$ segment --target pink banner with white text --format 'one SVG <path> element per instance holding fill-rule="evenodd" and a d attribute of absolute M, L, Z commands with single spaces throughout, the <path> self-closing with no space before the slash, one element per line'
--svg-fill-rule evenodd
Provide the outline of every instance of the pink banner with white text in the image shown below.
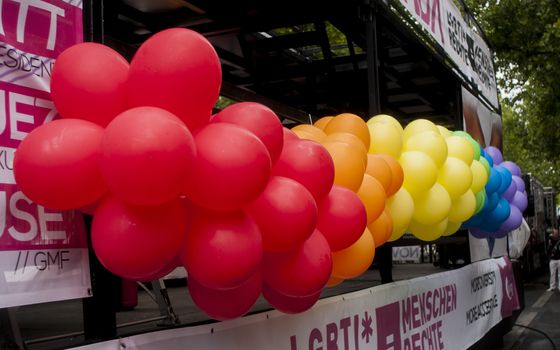
<path fill-rule="evenodd" d="M 56 57 L 66 48 L 83 40 L 81 1 L 41 0 L 0 0 L 0 107 L 0 147 L 0 308 L 28 304 L 89 296 L 90 284 L 86 233 L 81 213 L 72 211 L 54 211 L 31 202 L 16 186 L 13 173 L 13 158 L 19 143 L 35 128 L 56 118 L 58 114 L 51 100 L 49 90 L 52 70 Z"/>

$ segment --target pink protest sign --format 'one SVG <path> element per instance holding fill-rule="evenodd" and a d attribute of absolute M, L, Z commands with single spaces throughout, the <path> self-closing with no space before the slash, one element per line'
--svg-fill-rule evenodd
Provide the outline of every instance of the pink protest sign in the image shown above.
<path fill-rule="evenodd" d="M 88 296 L 90 284 L 86 234 L 81 212 L 50 210 L 30 201 L 15 183 L 13 172 L 13 157 L 20 142 L 35 128 L 56 118 L 58 114 L 50 97 L 50 79 L 55 59 L 65 48 L 82 41 L 82 9 L 68 1 L 52 0 L 0 0 L 0 308 L 5 307 Z"/>

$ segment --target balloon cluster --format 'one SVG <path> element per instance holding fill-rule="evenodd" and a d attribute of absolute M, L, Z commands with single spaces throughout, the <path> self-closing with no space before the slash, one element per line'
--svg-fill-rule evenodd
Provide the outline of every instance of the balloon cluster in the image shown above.
<path fill-rule="evenodd" d="M 334 166 L 334 185 L 327 198 L 319 203 L 319 213 L 318 228 L 325 236 L 332 250 L 333 266 L 331 277 L 327 285 L 334 286 L 347 279 L 356 277 L 366 271 L 374 259 L 375 248 L 385 243 L 390 237 L 393 225 L 391 215 L 386 203 L 387 199 L 396 193 L 402 184 L 403 176 L 402 169 L 394 157 L 386 154 L 373 154 L 371 147 L 373 137 L 366 122 L 358 116 L 350 113 L 343 113 L 336 116 L 322 117 L 312 125 L 299 125 L 291 129 L 300 138 L 317 142 L 324 147 L 332 159 Z"/>
<path fill-rule="evenodd" d="M 399 122 L 389 116 L 378 116 L 367 122 L 372 135 L 372 147 L 379 152 L 384 152 L 398 158 L 404 173 L 403 187 L 388 201 L 388 207 L 392 209 L 393 231 L 389 241 L 397 240 L 406 232 L 410 232 L 421 240 L 432 241 L 443 235 L 451 235 L 461 228 L 470 228 L 477 237 L 501 237 L 521 225 L 522 213 L 527 205 L 527 196 L 525 191 L 520 168 L 511 161 L 503 161 L 500 150 L 491 146 L 484 149 L 465 131 L 453 131 L 424 119 L 414 120 L 403 129 Z"/>
<path fill-rule="evenodd" d="M 467 133 L 451 132 L 426 120 L 417 120 L 403 128 L 395 118 L 382 114 L 365 121 L 350 112 L 320 119 L 314 124 L 285 129 L 273 111 L 259 103 L 245 102 L 234 104 L 211 116 L 221 85 L 221 65 L 214 48 L 202 35 L 187 29 L 173 28 L 155 34 L 138 49 L 130 64 L 114 50 L 96 43 L 82 43 L 69 48 L 58 57 L 52 73 L 51 96 L 62 118 L 36 128 L 21 143 L 14 158 L 14 173 L 17 184 L 30 199 L 48 208 L 92 210 L 93 216 L 91 235 L 93 248 L 102 265 L 117 275 L 134 280 L 152 280 L 165 275 L 178 265 L 184 265 L 189 275 L 188 289 L 195 304 L 210 317 L 221 320 L 239 317 L 249 310 L 261 294 L 278 310 L 289 313 L 303 312 L 318 300 L 322 289 L 362 274 L 372 263 L 376 247 L 400 237 L 407 230 L 427 241 L 454 232 L 476 212 L 495 213 L 489 206 L 490 197 L 511 195 L 512 206 L 520 200 L 521 187 L 488 189 L 492 169 L 480 154 L 480 147 Z M 482 229 L 490 230 L 494 214 L 483 222 Z M 510 213 L 500 224 L 504 230 Z"/>
<path fill-rule="evenodd" d="M 463 227 L 468 228 L 472 235 L 478 238 L 501 238 L 517 228 L 521 225 L 523 219 L 522 214 L 528 204 L 528 200 L 524 181 L 521 177 L 522 173 L 520 167 L 512 161 L 504 161 L 501 151 L 497 147 L 489 146 L 482 150 L 482 155 L 487 162 L 490 170 L 488 181 L 485 186 L 485 194 L 483 208 L 468 220 L 463 223 Z"/>
<path fill-rule="evenodd" d="M 365 176 L 370 133 L 362 120 L 354 115 L 339 115 L 324 126 L 329 139 L 322 144 L 304 139 L 282 126 L 278 117 L 266 106 L 250 102 L 236 103 L 212 116 L 211 112 L 219 93 L 221 82 L 220 61 L 211 44 L 202 35 L 187 29 L 176 28 L 159 32 L 142 44 L 130 64 L 113 49 L 94 43 L 77 44 L 59 55 L 53 71 L 51 89 L 52 99 L 62 118 L 36 128 L 21 142 L 14 160 L 15 178 L 22 191 L 32 200 L 46 207 L 63 210 L 80 208 L 93 212 L 91 235 L 93 249 L 101 262 L 108 270 L 124 278 L 136 280 L 150 280 L 163 276 L 180 263 L 188 270 L 190 295 L 198 307 L 215 319 L 236 318 L 247 312 L 261 293 L 276 308 L 285 312 L 301 312 L 313 305 L 327 283 L 357 276 L 370 266 L 374 252 L 374 234 L 380 235 L 377 245 L 386 240 L 390 232 L 391 219 L 385 209 L 385 195 L 398 189 L 402 172 L 396 162 L 380 157 L 374 161 L 383 167 Z M 374 232 L 365 231 L 368 223 Z"/>

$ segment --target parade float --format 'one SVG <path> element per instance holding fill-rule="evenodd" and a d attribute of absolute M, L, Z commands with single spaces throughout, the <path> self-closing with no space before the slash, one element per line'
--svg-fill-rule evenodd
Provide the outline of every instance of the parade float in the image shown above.
<path fill-rule="evenodd" d="M 520 305 L 514 270 L 507 256 L 507 236 L 521 226 L 528 199 L 520 167 L 501 156 L 501 125 L 491 52 L 481 36 L 471 29 L 452 1 L 369 3 L 285 3 L 262 7 L 247 3 L 228 4 L 171 2 L 156 10 L 141 2 L 86 2 L 83 7 L 53 0 L 33 11 L 11 2 L 3 3 L 3 19 L 33 17 L 33 44 L 26 44 L 17 22 L 4 21 L 4 38 L 11 45 L 7 57 L 19 57 L 17 67 L 5 63 L 2 69 L 19 69 L 23 76 L 2 81 L 6 107 L 3 138 L 10 160 L 4 186 L 6 218 L 2 240 L 3 271 L 14 270 L 3 291 L 1 308 L 74 298 L 84 298 L 84 320 L 85 348 L 252 348 L 438 349 L 471 347 L 508 322 Z M 210 322 L 204 325 L 174 324 L 174 329 L 119 336 L 106 292 L 115 287 L 99 276 L 105 273 L 135 282 L 161 279 L 178 266 L 186 269 L 188 293 L 184 293 Z M 417 277 L 323 298 L 326 291 L 362 275 L 375 263 L 388 265 L 375 253 L 405 240 L 438 244 L 469 243 L 471 264 L 456 270 Z M 76 27 L 83 13 L 86 25 L 84 44 Z M 42 27 L 61 18 L 65 19 L 54 33 Z M 268 302 L 268 309 L 251 312 L 259 298 Z M 34 80 L 44 67 L 42 86 Z"/>

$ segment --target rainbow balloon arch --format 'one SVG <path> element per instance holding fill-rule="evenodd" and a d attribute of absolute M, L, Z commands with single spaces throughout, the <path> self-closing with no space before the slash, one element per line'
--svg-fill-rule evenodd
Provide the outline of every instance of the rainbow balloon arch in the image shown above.
<path fill-rule="evenodd" d="M 14 159 L 15 182 L 31 200 L 51 209 L 80 209 L 93 215 L 91 234 L 93 249 L 105 268 L 126 279 L 145 281 L 160 278 L 181 264 L 188 270 L 188 289 L 195 304 L 211 318 L 222 320 L 243 316 L 253 305 L 261 293 L 274 308 L 287 313 L 304 312 L 318 300 L 322 289 L 361 275 L 373 263 L 375 248 L 408 232 L 428 242 L 468 227 L 475 237 L 501 237 L 520 226 L 527 198 L 519 166 L 503 159 L 497 147 L 482 148 L 467 132 L 450 130 L 421 118 L 404 127 L 389 115 L 372 116 L 367 122 L 350 112 L 321 118 L 313 125 L 298 125 L 290 130 L 283 127 L 275 113 L 264 105 L 250 102 L 235 103 L 212 116 L 211 112 L 219 94 L 221 83 L 221 63 L 211 44 L 195 31 L 175 28 L 156 33 L 140 47 L 130 64 L 114 50 L 96 43 L 82 43 L 66 49 L 58 58 L 52 74 L 51 96 L 62 118 L 38 127 L 21 142 Z"/>

